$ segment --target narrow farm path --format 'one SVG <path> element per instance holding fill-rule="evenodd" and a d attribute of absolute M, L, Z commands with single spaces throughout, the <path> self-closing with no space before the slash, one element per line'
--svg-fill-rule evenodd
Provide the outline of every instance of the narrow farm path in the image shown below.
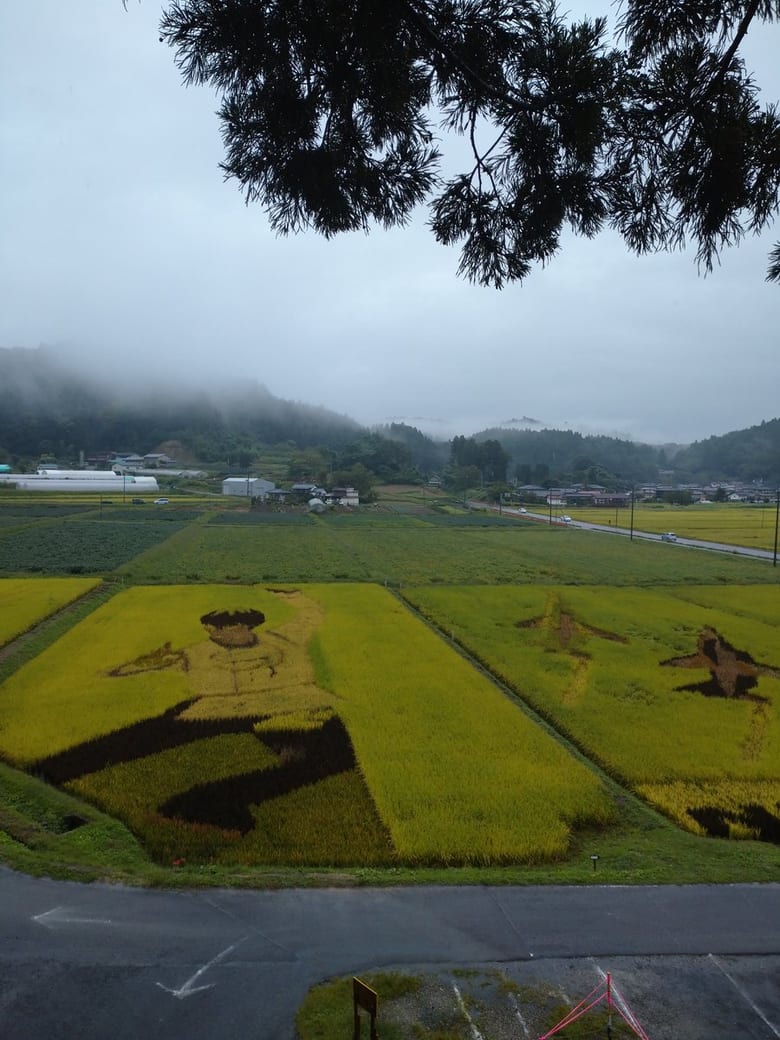
<path fill-rule="evenodd" d="M 116 594 L 122 586 L 114 583 L 103 582 L 31 626 L 28 630 L 12 639 L 0 648 L 0 681 L 7 678 L 31 657 L 39 653 L 62 635 L 66 631 Z"/>

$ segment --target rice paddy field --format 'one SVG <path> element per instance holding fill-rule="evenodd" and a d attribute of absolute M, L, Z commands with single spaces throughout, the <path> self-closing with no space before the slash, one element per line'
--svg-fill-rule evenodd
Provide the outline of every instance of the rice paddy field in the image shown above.
<path fill-rule="evenodd" d="M 0 613 L 0 648 L 9 641 L 25 632 L 34 625 L 98 586 L 100 580 L 92 578 L 57 578 L 53 579 L 0 579 L 0 594 L 2 605 Z"/>
<path fill-rule="evenodd" d="M 747 835 L 780 843 L 780 718 L 780 646 L 776 622 L 780 614 L 780 589 L 741 587 L 722 589 L 647 590 L 539 587 L 417 589 L 405 593 L 414 606 L 471 653 L 617 779 L 694 832 L 713 835 Z"/>
<path fill-rule="evenodd" d="M 634 510 L 634 526 L 636 530 L 657 534 L 672 530 L 680 537 L 773 551 L 777 513 L 776 505 L 739 503 L 710 503 L 685 506 L 639 503 Z M 630 509 L 579 508 L 572 506 L 565 509 L 573 520 L 628 528 L 630 524 Z"/>
<path fill-rule="evenodd" d="M 259 513 L 186 503 L 173 509 L 36 507 L 30 512 L 0 503 L 0 638 L 12 655 L 0 663 L 0 857 L 19 867 L 167 883 L 184 875 L 193 883 L 268 883 L 268 877 L 397 880 L 589 880 L 590 849 L 599 848 L 603 869 L 598 880 L 763 880 L 780 877 L 780 638 L 780 582 L 770 562 L 627 539 L 413 503 L 321 518 L 299 513 Z M 15 650 L 21 632 L 33 635 L 24 651 Z M 61 618 L 50 631 L 38 622 Z"/>
<path fill-rule="evenodd" d="M 107 812 L 124 820 L 160 858 L 215 858 L 234 862 L 385 863 L 500 863 L 563 858 L 574 826 L 607 824 L 613 811 L 601 781 L 414 617 L 386 590 L 366 584 L 277 590 L 226 586 L 141 588 L 124 590 L 6 682 L 0 709 L 0 750 L 4 756 L 91 800 Z M 412 654 L 415 668 L 398 669 L 399 661 Z M 77 649 L 89 644 L 89 665 Z"/>

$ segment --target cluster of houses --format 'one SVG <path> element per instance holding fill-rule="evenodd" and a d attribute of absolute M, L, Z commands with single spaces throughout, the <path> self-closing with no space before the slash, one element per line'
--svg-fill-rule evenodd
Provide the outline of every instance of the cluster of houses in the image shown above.
<path fill-rule="evenodd" d="M 180 467 L 176 460 L 164 453 L 149 453 L 142 456 L 136 453 L 108 451 L 89 455 L 85 460 L 86 468 L 100 470 L 111 469 L 116 472 L 150 476 L 159 474 L 172 477 L 191 478 L 205 477 L 207 475 L 204 471 Z"/>
<path fill-rule="evenodd" d="M 267 504 L 295 502 L 306 502 L 312 512 L 324 511 L 328 506 L 359 506 L 359 494 L 353 487 L 337 487 L 327 490 L 316 484 L 304 483 L 297 483 L 287 488 L 277 488 L 273 482 L 256 477 L 228 477 L 222 481 L 222 495 L 232 495 L 250 498 Z"/>
<path fill-rule="evenodd" d="M 116 465 L 128 468 L 139 468 L 154 469 L 176 467 L 178 462 L 164 453 L 150 453 L 142 456 L 135 453 L 126 453 L 109 451 L 89 455 L 85 460 L 87 467 L 97 469 L 110 469 Z"/>
<path fill-rule="evenodd" d="M 707 485 L 677 484 L 645 484 L 637 487 L 634 492 L 636 501 L 662 501 L 667 494 L 683 492 L 690 494 L 692 502 L 707 502 L 724 499 L 733 502 L 768 502 L 774 500 L 774 491 L 755 485 L 736 482 L 732 483 L 714 483 Z M 610 491 L 600 486 L 574 485 L 562 488 L 550 489 L 535 485 L 521 485 L 514 490 L 521 501 L 540 501 L 552 506 L 586 506 L 620 508 L 630 506 L 632 491 Z"/>

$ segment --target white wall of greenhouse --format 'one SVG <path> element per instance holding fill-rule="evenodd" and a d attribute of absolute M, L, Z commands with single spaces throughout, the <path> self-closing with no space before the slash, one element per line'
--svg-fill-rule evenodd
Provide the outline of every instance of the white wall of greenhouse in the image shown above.
<path fill-rule="evenodd" d="M 122 476 L 109 471 L 98 474 L 94 471 L 87 475 L 87 471 L 57 471 L 51 470 L 44 473 L 28 474 L 0 473 L 0 482 L 14 484 L 18 490 L 49 492 L 55 491 L 78 492 L 90 492 L 111 495 L 120 495 L 124 492 L 136 495 L 146 493 L 155 493 L 160 490 L 156 478 L 146 477 Z M 69 472 L 75 475 L 62 476 L 63 472 Z"/>

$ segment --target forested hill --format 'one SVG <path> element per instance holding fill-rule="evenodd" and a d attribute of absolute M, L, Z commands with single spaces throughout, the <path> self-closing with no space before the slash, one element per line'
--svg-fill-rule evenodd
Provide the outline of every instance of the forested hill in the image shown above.
<path fill-rule="evenodd" d="M 19 465 L 46 455 L 69 459 L 103 450 L 129 451 L 146 454 L 165 441 L 179 441 L 192 458 L 204 462 L 235 458 L 251 453 L 254 444 L 289 442 L 299 446 L 318 445 L 337 448 L 363 431 L 363 427 L 350 418 L 322 408 L 274 397 L 263 385 L 250 383 L 234 389 L 200 391 L 178 387 L 168 379 L 159 379 L 147 362 L 146 371 L 129 371 L 108 361 L 102 370 L 85 375 L 61 360 L 53 350 L 44 347 L 37 349 L 0 349 L 0 455 Z"/>
<path fill-rule="evenodd" d="M 499 442 L 510 459 L 508 471 L 523 483 L 544 483 L 548 478 L 561 482 L 574 482 L 622 486 L 632 483 L 658 480 L 659 471 L 668 465 L 667 455 L 663 449 L 607 436 L 584 435 L 574 431 L 505 429 L 500 427 L 486 430 L 475 436 L 478 441 L 494 440 Z"/>
<path fill-rule="evenodd" d="M 457 437 L 450 443 L 433 441 L 413 427 L 393 423 L 370 431 L 350 418 L 324 408 L 277 398 L 259 383 L 248 383 L 229 389 L 190 390 L 158 375 L 147 361 L 147 371 L 129 371 L 111 359 L 94 366 L 87 376 L 65 361 L 59 352 L 45 347 L 37 349 L 0 349 L 0 461 L 25 469 L 45 456 L 76 463 L 81 452 L 128 451 L 145 454 L 173 443 L 178 461 L 208 463 L 229 467 L 246 467 L 261 445 L 285 444 L 302 450 L 301 464 L 307 472 L 332 464 L 345 471 L 359 464 L 380 480 L 415 479 L 435 473 L 454 478 L 463 467 L 468 442 L 491 450 L 494 465 L 477 467 L 482 480 L 499 480 L 505 466 L 506 480 L 552 485 L 574 482 L 620 487 L 642 482 L 762 481 L 769 487 L 780 485 L 780 418 L 686 446 L 652 446 L 606 436 L 584 435 L 574 431 L 492 428 L 472 438 Z M 323 449 L 316 465 L 303 451 L 311 448 Z"/>
<path fill-rule="evenodd" d="M 711 437 L 688 446 L 670 445 L 660 447 L 604 436 L 585 435 L 572 431 L 492 428 L 475 435 L 478 441 L 494 440 L 499 442 L 509 458 L 508 475 L 515 476 L 523 483 L 543 483 L 547 481 L 592 483 L 617 486 L 643 482 L 707 483 L 721 481 L 763 481 L 766 486 L 774 487 L 780 484 L 780 419 L 771 419 L 751 428 Z"/>
<path fill-rule="evenodd" d="M 749 428 L 696 442 L 680 451 L 674 458 L 675 471 L 684 474 L 696 474 L 696 479 L 716 481 L 736 478 L 747 482 L 762 481 L 768 486 L 773 487 L 780 485 L 780 418 L 774 418 Z"/>

